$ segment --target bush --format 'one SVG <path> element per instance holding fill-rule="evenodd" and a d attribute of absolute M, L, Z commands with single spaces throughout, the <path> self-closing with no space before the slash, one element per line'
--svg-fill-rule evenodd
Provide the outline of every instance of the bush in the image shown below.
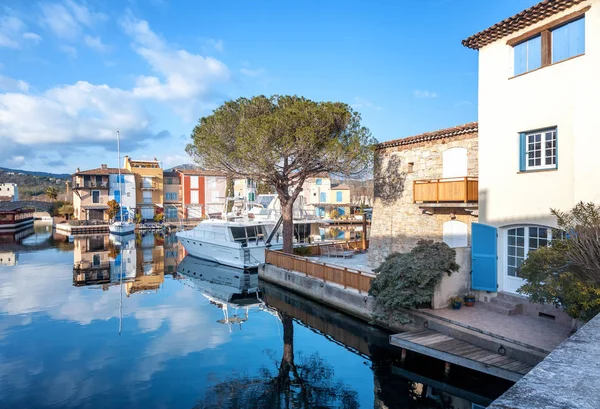
<path fill-rule="evenodd" d="M 375 313 L 374 318 L 377 320 L 398 322 L 404 324 L 412 322 L 405 309 L 413 309 L 423 304 L 431 303 L 435 287 L 441 280 L 444 273 L 450 275 L 458 270 L 460 266 L 455 262 L 456 252 L 445 243 L 421 240 L 409 253 L 395 253 L 387 257 L 385 261 L 375 270 L 376 278 L 372 280 L 369 294 L 375 297 Z"/>
<path fill-rule="evenodd" d="M 310 247 L 304 246 L 300 247 L 295 247 L 294 250 L 294 255 L 305 257 L 311 256 L 311 252 L 312 254 Z"/>

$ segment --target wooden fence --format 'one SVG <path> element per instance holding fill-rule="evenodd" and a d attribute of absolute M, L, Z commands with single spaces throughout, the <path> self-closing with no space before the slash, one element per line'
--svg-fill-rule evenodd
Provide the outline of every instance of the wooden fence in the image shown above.
<path fill-rule="evenodd" d="M 351 241 L 342 241 L 319 243 L 315 243 L 307 246 L 310 250 L 309 256 L 319 256 L 323 254 L 328 254 L 323 249 L 327 247 L 332 247 L 336 245 L 343 244 L 347 244 L 350 249 L 362 250 L 362 244 L 361 240 L 355 240 Z M 369 242 L 370 241 L 366 240 L 366 248 L 368 249 Z"/>
<path fill-rule="evenodd" d="M 354 288 L 361 292 L 368 292 L 371 286 L 371 281 L 375 276 L 374 274 L 358 270 L 337 265 L 328 264 L 307 258 L 283 253 L 279 251 L 266 250 L 265 259 L 266 263 L 274 265 L 278 267 L 302 273 L 308 276 L 316 278 L 324 281 L 342 285 L 346 288 Z"/>

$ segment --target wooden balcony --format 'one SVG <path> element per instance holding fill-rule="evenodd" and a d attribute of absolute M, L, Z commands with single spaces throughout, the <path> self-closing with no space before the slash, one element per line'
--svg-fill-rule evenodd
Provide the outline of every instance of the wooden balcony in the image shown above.
<path fill-rule="evenodd" d="M 478 177 L 465 177 L 463 178 L 432 179 L 430 180 L 415 180 L 413 183 L 413 199 L 414 203 L 478 203 Z"/>

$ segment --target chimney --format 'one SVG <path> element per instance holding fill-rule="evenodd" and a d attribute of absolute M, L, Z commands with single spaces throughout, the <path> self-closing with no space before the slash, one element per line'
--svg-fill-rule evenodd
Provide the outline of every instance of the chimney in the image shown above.
<path fill-rule="evenodd" d="M 79 173 L 80 172 L 80 168 L 78 167 L 77 166 L 76 172 Z"/>
<path fill-rule="evenodd" d="M 124 163 L 123 168 L 127 168 L 127 165 L 129 161 L 129 156 L 125 155 L 127 156 L 124 156 Z"/>
<path fill-rule="evenodd" d="M 107 164 L 101 164 L 101 169 L 106 170 L 107 168 Z"/>

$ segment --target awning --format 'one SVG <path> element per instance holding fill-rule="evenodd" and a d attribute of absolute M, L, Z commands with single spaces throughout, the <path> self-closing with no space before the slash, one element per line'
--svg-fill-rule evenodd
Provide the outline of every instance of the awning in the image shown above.
<path fill-rule="evenodd" d="M 109 208 L 107 205 L 85 205 L 81 207 L 85 210 L 105 210 Z"/>

